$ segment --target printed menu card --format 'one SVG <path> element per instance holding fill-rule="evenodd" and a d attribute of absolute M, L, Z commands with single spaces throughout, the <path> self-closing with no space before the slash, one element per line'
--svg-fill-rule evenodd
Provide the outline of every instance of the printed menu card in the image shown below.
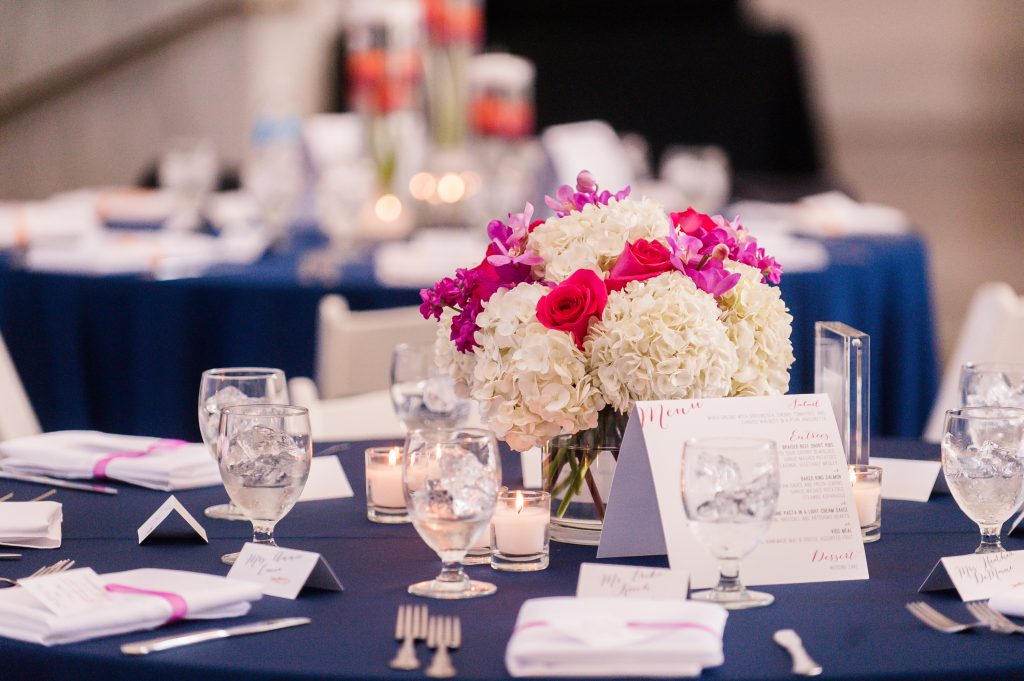
<path fill-rule="evenodd" d="M 667 554 L 672 568 L 689 571 L 693 588 L 711 587 L 717 582 L 718 562 L 690 531 L 682 504 L 680 485 L 684 441 L 693 438 L 729 436 L 768 438 L 777 441 L 781 492 L 766 538 L 741 562 L 740 575 L 744 584 L 753 585 L 838 581 L 868 578 L 866 559 L 846 459 L 831 406 L 826 395 L 785 395 L 648 402 L 636 403 L 623 438 L 597 558 Z"/>

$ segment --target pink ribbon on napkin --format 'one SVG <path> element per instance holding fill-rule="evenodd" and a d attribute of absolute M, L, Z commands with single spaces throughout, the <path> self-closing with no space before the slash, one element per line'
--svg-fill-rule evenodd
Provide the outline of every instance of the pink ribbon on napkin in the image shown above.
<path fill-rule="evenodd" d="M 162 449 L 175 449 L 188 443 L 186 441 L 177 439 L 161 439 L 146 449 L 144 450 L 114 453 L 103 457 L 96 462 L 93 469 L 93 478 L 106 478 L 106 470 L 108 465 L 114 460 L 121 458 L 136 458 L 146 456 Z"/>
<path fill-rule="evenodd" d="M 187 615 L 188 609 L 186 600 L 181 596 L 174 593 L 143 589 L 126 585 L 110 583 L 105 585 L 106 591 L 116 593 L 126 593 L 159 597 L 165 599 L 172 608 L 172 613 L 165 623 L 169 623 L 183 619 Z"/>
<path fill-rule="evenodd" d="M 635 621 L 630 621 L 626 623 L 627 628 L 672 630 L 683 629 L 695 629 L 710 634 L 716 639 L 720 638 L 719 633 L 710 627 L 696 622 L 674 622 L 668 621 L 664 622 L 658 621 L 651 622 Z M 515 628 L 513 633 L 517 633 L 526 629 L 541 627 L 550 626 L 550 622 L 543 620 L 534 620 L 522 624 Z"/>

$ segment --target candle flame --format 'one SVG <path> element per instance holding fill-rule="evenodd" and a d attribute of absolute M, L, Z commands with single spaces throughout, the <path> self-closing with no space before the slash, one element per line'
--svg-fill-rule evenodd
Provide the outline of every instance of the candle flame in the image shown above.
<path fill-rule="evenodd" d="M 519 514 L 522 512 L 524 505 L 524 499 L 522 491 L 517 491 L 516 495 L 515 506 L 516 513 Z"/>
<path fill-rule="evenodd" d="M 440 443 L 438 443 L 435 447 L 435 457 L 438 461 L 439 460 L 441 459 L 443 454 L 442 447 Z"/>
<path fill-rule="evenodd" d="M 388 466 L 396 466 L 399 454 L 399 449 L 396 447 L 392 447 L 388 454 Z"/>
<path fill-rule="evenodd" d="M 851 486 L 855 486 L 857 481 L 857 477 L 855 469 L 851 466 L 849 469 L 849 478 Z"/>

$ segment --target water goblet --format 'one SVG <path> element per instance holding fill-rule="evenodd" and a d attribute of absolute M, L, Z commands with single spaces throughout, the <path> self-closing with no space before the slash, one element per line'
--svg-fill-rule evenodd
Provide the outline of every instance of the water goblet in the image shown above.
<path fill-rule="evenodd" d="M 1011 407 L 992 407 L 976 406 L 947 411 L 941 446 L 942 469 L 950 491 L 961 510 L 980 527 L 981 541 L 974 553 L 1003 552 L 1000 537 L 1002 526 L 1024 499 L 1024 409 Z"/>
<path fill-rule="evenodd" d="M 453 428 L 465 425 L 470 417 L 472 400 L 457 395 L 454 378 L 439 368 L 434 360 L 434 347 L 432 343 L 413 344 L 401 343 L 395 347 L 392 355 L 390 392 L 396 415 L 406 432 L 422 428 Z"/>
<path fill-rule="evenodd" d="M 959 383 L 961 402 L 961 406 L 1017 407 L 1024 408 L 1024 363 L 985 363 L 967 362 L 961 368 Z"/>
<path fill-rule="evenodd" d="M 221 409 L 227 406 L 255 403 L 274 404 L 287 404 L 289 400 L 284 371 L 274 368 L 250 367 L 208 369 L 203 372 L 199 391 L 198 416 L 201 435 L 215 461 L 218 457 L 218 432 Z M 217 519 L 246 520 L 240 511 L 231 502 L 207 507 L 204 512 L 206 516 Z"/>
<path fill-rule="evenodd" d="M 691 599 L 716 603 L 728 609 L 741 609 L 768 605 L 775 600 L 771 594 L 748 590 L 741 582 L 739 576 L 739 562 L 758 545 L 768 530 L 779 494 L 779 468 L 775 441 L 765 439 L 729 437 L 691 439 L 684 444 L 681 482 L 682 500 L 691 531 L 719 562 L 719 582 L 713 589 L 692 593 Z"/>
<path fill-rule="evenodd" d="M 219 430 L 219 464 L 222 478 L 229 496 L 253 526 L 253 543 L 277 546 L 273 534 L 276 523 L 288 513 L 300 496 L 308 478 L 312 455 L 312 442 L 307 408 L 288 405 L 247 404 L 224 407 L 221 411 Z M 222 563 L 234 564 L 238 553 L 222 556 Z"/>
<path fill-rule="evenodd" d="M 407 588 L 410 594 L 436 599 L 465 599 L 493 594 L 497 590 L 493 584 L 469 579 L 464 571 L 462 562 L 467 550 L 482 533 L 487 531 L 496 505 L 501 476 L 497 444 L 493 434 L 483 429 L 417 429 L 407 435 L 403 465 L 403 486 L 406 503 L 413 524 L 421 537 L 442 559 L 442 571 L 435 579 L 414 584 Z"/>

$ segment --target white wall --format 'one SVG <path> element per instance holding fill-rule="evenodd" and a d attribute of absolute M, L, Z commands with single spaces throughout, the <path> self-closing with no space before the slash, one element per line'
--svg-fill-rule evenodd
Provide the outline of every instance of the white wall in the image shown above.
<path fill-rule="evenodd" d="M 238 0 L 238 10 L 168 46 L 76 87 L 58 98 L 0 123 L 0 200 L 38 198 L 74 187 L 134 183 L 144 168 L 152 163 L 167 140 L 180 135 L 212 139 L 227 164 L 237 164 L 244 151 L 251 122 L 260 111 L 311 113 L 325 108 L 331 61 L 329 50 L 338 33 L 345 4 L 339 0 Z M 36 0 L 0 4 L 0 95 L 98 47 L 153 25 L 183 9 L 204 4 L 205 0 Z"/>
<path fill-rule="evenodd" d="M 949 354 L 972 290 L 984 280 L 1006 280 L 1024 294 L 1024 83 L 1024 1 L 1011 0 L 748 0 L 748 9 L 756 16 L 792 27 L 802 38 L 835 170 L 866 199 L 891 204 L 907 210 L 929 242 L 942 354 Z"/>

